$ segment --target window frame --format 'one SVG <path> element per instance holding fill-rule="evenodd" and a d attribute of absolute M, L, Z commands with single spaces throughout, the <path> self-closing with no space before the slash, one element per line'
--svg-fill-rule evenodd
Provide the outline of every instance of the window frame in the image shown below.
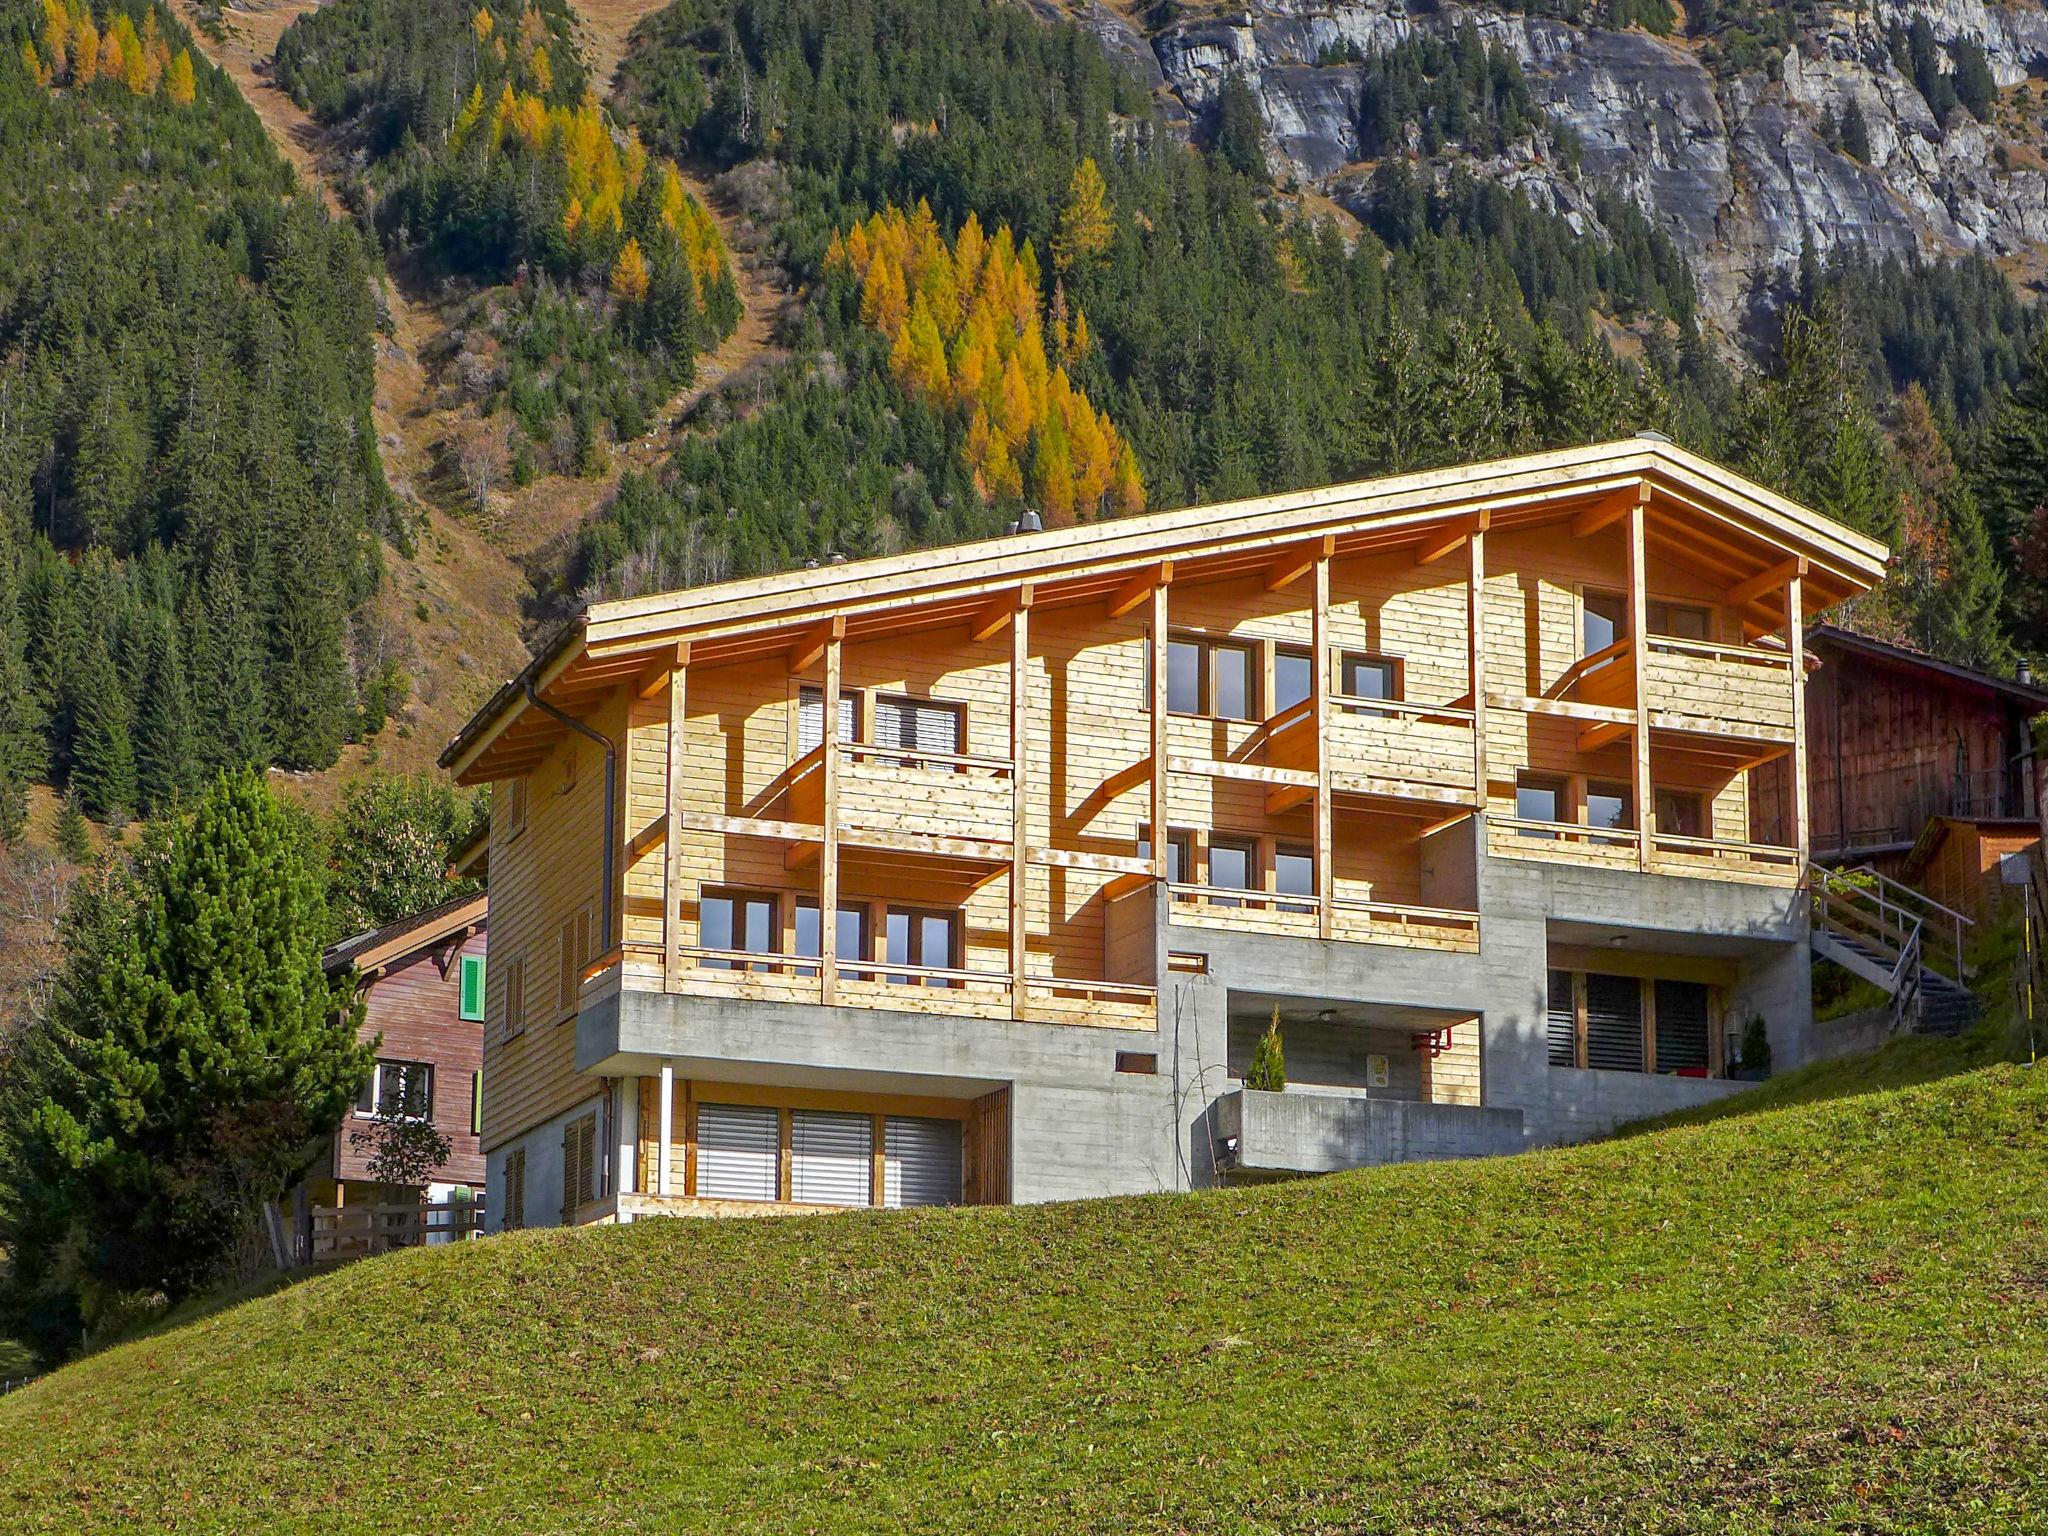
<path fill-rule="evenodd" d="M 1356 648 L 1339 648 L 1337 654 L 1337 688 L 1332 700 L 1344 713 L 1374 718 L 1388 718 L 1392 712 L 1376 709 L 1370 703 L 1358 702 L 1371 696 L 1353 694 L 1348 687 L 1352 665 L 1385 667 L 1390 677 L 1391 692 L 1382 697 L 1389 702 L 1402 702 L 1405 698 L 1405 660 L 1402 656 Z"/>
<path fill-rule="evenodd" d="M 1312 703 L 1315 695 L 1316 671 L 1316 655 L 1312 646 L 1275 640 L 1272 644 L 1272 694 L 1269 718 L 1304 704 Z M 1280 669 L 1283 659 L 1302 661 L 1307 670 L 1307 691 L 1298 699 L 1283 701 L 1281 695 Z"/>
<path fill-rule="evenodd" d="M 794 762 L 816 748 L 802 746 L 802 722 L 805 696 L 811 694 L 817 694 L 820 713 L 821 745 L 823 740 L 823 721 L 824 687 L 822 683 L 797 680 L 794 684 L 789 701 L 788 734 L 789 761 Z M 852 711 L 852 735 L 842 740 L 842 745 L 860 745 L 866 742 L 869 720 L 865 688 L 841 686 L 839 694 L 842 711 L 850 704 Z"/>
<path fill-rule="evenodd" d="M 395 1058 L 377 1058 L 367 1082 L 359 1093 L 351 1113 L 358 1118 L 411 1123 L 432 1123 L 434 1118 L 435 1063 Z M 424 1108 L 415 1113 L 387 1113 L 384 1106 L 384 1077 L 387 1069 L 398 1070 L 402 1096 L 411 1073 L 417 1071 L 425 1076 Z"/>
<path fill-rule="evenodd" d="M 1520 822 L 1539 822 L 1554 826 L 1569 826 L 1571 809 L 1570 784 L 1566 776 L 1521 769 L 1517 774 L 1515 782 L 1516 802 L 1515 819 Z M 1526 789 L 1547 789 L 1555 796 L 1554 807 L 1556 814 L 1547 818 L 1527 816 L 1523 811 L 1521 797 Z M 1539 840 L 1557 840 L 1560 834 L 1552 831 L 1541 831 L 1522 825 L 1515 830 L 1521 837 Z"/>
<path fill-rule="evenodd" d="M 928 754 L 939 757 L 955 757 L 969 754 L 968 711 L 964 701 L 918 696 L 903 692 L 887 692 L 876 690 L 872 695 L 865 745 L 916 755 Z M 953 723 L 953 747 L 936 751 L 920 747 L 916 742 L 884 741 L 880 739 L 878 724 L 881 708 L 885 703 L 900 708 L 905 708 L 914 722 L 920 710 L 949 715 Z"/>
<path fill-rule="evenodd" d="M 1707 603 L 1652 597 L 1646 603 L 1646 625 L 1650 637 L 1702 643 L 1714 643 L 1716 631 L 1716 617 L 1714 607 Z M 1672 617 L 1676 613 L 1698 614 L 1702 633 L 1697 636 L 1682 634 L 1671 627 Z"/>
<path fill-rule="evenodd" d="M 1264 894 L 1260 838 L 1255 835 L 1212 831 L 1208 836 L 1204 853 L 1204 883 L 1207 891 L 1242 891 L 1248 894 Z M 1246 863 L 1244 885 L 1225 886 L 1218 884 L 1215 872 L 1215 855 L 1219 848 L 1244 852 Z M 1245 905 L 1242 900 L 1211 895 L 1207 898 L 1209 906 L 1234 907 Z"/>
<path fill-rule="evenodd" d="M 872 909 L 866 902 L 842 902 L 838 906 L 838 917 L 842 920 L 850 916 L 856 918 L 859 926 L 859 941 L 856 952 L 850 953 L 842 946 L 835 945 L 835 960 L 872 961 L 873 929 Z M 798 894 L 791 903 L 788 953 L 794 958 L 816 962 L 821 959 L 822 924 L 819 929 L 819 947 L 810 951 L 804 951 L 798 923 L 802 913 L 820 911 L 818 896 Z M 819 964 L 814 963 L 795 966 L 790 974 L 804 978 L 815 978 L 819 973 Z M 835 924 L 835 936 L 843 938 Z"/>
<path fill-rule="evenodd" d="M 1169 826 L 1167 837 L 1168 855 L 1167 884 L 1171 885 L 1192 883 L 1188 877 L 1195 866 L 1194 859 L 1195 835 L 1191 828 Z M 1151 829 L 1148 823 L 1140 826 L 1136 842 L 1137 858 L 1148 860 L 1152 857 Z M 1178 875 L 1174 873 L 1173 862 L 1177 855 L 1180 867 Z"/>
<path fill-rule="evenodd" d="M 1196 630 L 1170 629 L 1167 638 L 1167 712 L 1171 716 L 1257 725 L 1269 717 L 1264 710 L 1264 680 L 1263 651 L 1274 642 L 1255 636 L 1214 635 Z M 1224 715 L 1217 712 L 1218 680 L 1217 657 L 1223 650 L 1243 655 L 1245 671 L 1245 715 Z M 1185 647 L 1196 652 L 1197 700 L 1192 710 L 1173 703 L 1173 650 L 1177 647 Z M 1145 653 L 1145 709 L 1150 709 L 1152 693 L 1151 669 L 1153 648 L 1148 642 Z"/>
<path fill-rule="evenodd" d="M 1628 639 L 1631 607 L 1629 595 L 1625 589 L 1617 589 L 1596 585 L 1586 585 L 1579 588 L 1578 619 L 1579 660 L 1586 660 Z M 1599 615 L 1613 626 L 1613 637 L 1600 646 L 1591 645 L 1587 630 L 1587 620 L 1595 614 L 1593 603 L 1596 599 L 1604 603 L 1611 600 L 1618 609 L 1618 617 L 1608 620 L 1604 614 Z"/>
<path fill-rule="evenodd" d="M 699 949 L 721 948 L 735 954 L 761 955 L 769 958 L 756 962 L 701 956 L 695 961 L 698 967 L 704 969 L 758 974 L 780 970 L 775 958 L 782 956 L 782 891 L 707 882 L 700 885 L 697 920 Z M 734 904 L 728 923 L 728 932 L 734 942 L 719 947 L 704 942 L 705 909 L 718 900 Z M 772 948 L 757 950 L 744 943 L 745 931 L 741 909 L 746 903 L 761 903 L 767 906 L 767 936 Z"/>
<path fill-rule="evenodd" d="M 966 916 L 962 909 L 892 904 L 886 906 L 882 937 L 882 953 L 879 963 L 885 965 L 897 964 L 935 970 L 964 970 Z M 925 955 L 925 921 L 929 919 L 943 919 L 948 927 L 949 958 L 943 965 L 933 965 Z M 902 973 L 884 973 L 890 985 L 920 985 L 943 988 L 960 986 L 959 982 L 949 978 L 910 975 Z M 891 953 L 891 925 L 898 916 L 906 920 L 907 954 L 901 959 Z"/>
<path fill-rule="evenodd" d="M 1712 814 L 1710 798 L 1704 791 L 1673 786 L 1653 786 L 1653 821 L 1655 836 L 1706 838 L 1712 837 Z M 1690 802 L 1694 809 L 1694 830 L 1688 832 L 1665 826 L 1662 811 L 1666 799 Z"/>
<path fill-rule="evenodd" d="M 1599 832 L 1615 832 L 1636 830 L 1637 817 L 1635 811 L 1633 786 L 1618 780 L 1587 779 L 1577 807 L 1578 824 Z M 1592 805 L 1596 798 L 1618 800 L 1622 807 L 1623 821 L 1618 824 L 1599 824 L 1592 820 Z"/>
<path fill-rule="evenodd" d="M 1273 895 L 1292 899 L 1275 902 L 1275 910 L 1284 913 L 1312 913 L 1318 909 L 1319 893 L 1316 849 L 1310 844 L 1276 840 L 1272 844 L 1271 879 Z M 1308 890 L 1299 892 L 1282 891 L 1280 883 L 1280 872 L 1283 859 L 1300 859 L 1306 863 L 1308 870 Z M 1311 903 L 1304 906 L 1301 901 Z"/>

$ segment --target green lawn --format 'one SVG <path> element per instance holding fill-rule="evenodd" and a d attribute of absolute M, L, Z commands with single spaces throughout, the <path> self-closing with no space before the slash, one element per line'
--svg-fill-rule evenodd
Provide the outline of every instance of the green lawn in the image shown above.
<path fill-rule="evenodd" d="M 0 1402 L 0 1529 L 34 1531 L 1114 1531 L 1852 1532 L 2048 1530 L 2048 1072 L 2000 1065 L 1913 1086 L 1488 1163 L 1404 1167 L 1245 1191 L 1057 1206 L 531 1233 L 364 1263 L 85 1360 Z"/>

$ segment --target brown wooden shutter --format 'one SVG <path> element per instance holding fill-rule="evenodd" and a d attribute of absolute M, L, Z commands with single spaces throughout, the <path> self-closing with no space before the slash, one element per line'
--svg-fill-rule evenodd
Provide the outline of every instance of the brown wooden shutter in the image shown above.
<path fill-rule="evenodd" d="M 502 1230 L 515 1230 L 524 1226 L 525 1198 L 525 1147 L 520 1147 L 509 1154 L 506 1161 L 504 1183 L 505 1209 L 501 1223 Z"/>

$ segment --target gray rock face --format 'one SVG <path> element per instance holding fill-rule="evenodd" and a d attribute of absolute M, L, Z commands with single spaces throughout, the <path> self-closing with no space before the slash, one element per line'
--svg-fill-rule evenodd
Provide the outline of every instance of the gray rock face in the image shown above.
<path fill-rule="evenodd" d="M 1270 129 L 1269 162 L 1276 172 L 1355 204 L 1367 182 L 1358 124 L 1363 82 L 1359 66 L 1319 61 L 1383 49 L 1421 28 L 1446 35 L 1466 21 L 1519 58 L 1539 104 L 1581 144 L 1580 174 L 1566 177 L 1540 135 L 1516 154 L 1480 167 L 1597 234 L 1593 192 L 1618 189 L 1652 214 L 1693 262 L 1711 319 L 1733 329 L 1792 271 L 1808 245 L 1821 257 L 1840 245 L 1900 256 L 1974 251 L 2005 257 L 2048 242 L 2048 174 L 1999 164 L 1997 133 L 1960 110 L 1938 125 L 1911 80 L 1897 71 L 1882 40 L 1885 23 L 1925 14 L 1938 40 L 1975 39 L 2002 87 L 2048 74 L 2048 13 L 2040 0 L 1991 5 L 1984 0 L 1880 0 L 1858 20 L 1852 9 L 1823 13 L 1767 76 L 1716 77 L 1686 41 L 1582 27 L 1451 0 L 1415 14 L 1400 0 L 1251 0 L 1239 15 L 1173 26 L 1150 40 L 1159 80 L 1192 116 L 1204 114 L 1232 73 L 1251 85 Z M 1827 147 L 1820 125 L 1854 103 L 1870 131 L 1869 165 Z M 1120 51 L 1131 49 L 1130 25 L 1108 13 L 1120 26 Z"/>

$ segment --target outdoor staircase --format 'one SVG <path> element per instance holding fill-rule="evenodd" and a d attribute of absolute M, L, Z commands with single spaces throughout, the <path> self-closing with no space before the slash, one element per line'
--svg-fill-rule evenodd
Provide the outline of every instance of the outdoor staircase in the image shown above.
<path fill-rule="evenodd" d="M 1811 880 L 1813 919 L 1810 932 L 1813 952 L 1886 991 L 1894 1029 L 1952 1036 L 1971 1026 L 1981 1006 L 1970 984 L 1963 936 L 1973 921 L 1911 888 L 1865 866 L 1849 871 L 1814 868 Z"/>

